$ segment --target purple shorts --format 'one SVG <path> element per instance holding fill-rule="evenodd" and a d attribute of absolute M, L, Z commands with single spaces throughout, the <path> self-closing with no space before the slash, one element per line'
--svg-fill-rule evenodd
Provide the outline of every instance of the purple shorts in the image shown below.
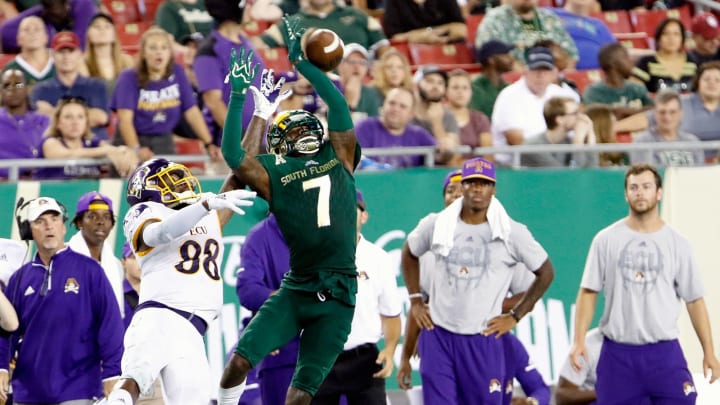
<path fill-rule="evenodd" d="M 644 403 L 661 404 L 695 404 L 697 396 L 696 389 L 678 340 L 664 341 L 656 343 L 640 345 L 623 344 L 605 338 L 603 344 L 597 368 L 596 392 L 598 405 L 615 404 L 640 404 Z"/>

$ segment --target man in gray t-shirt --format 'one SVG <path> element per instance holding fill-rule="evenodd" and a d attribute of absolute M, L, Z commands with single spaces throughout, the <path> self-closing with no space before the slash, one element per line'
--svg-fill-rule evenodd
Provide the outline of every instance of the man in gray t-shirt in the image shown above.
<path fill-rule="evenodd" d="M 587 405 L 594 404 L 596 399 L 595 386 L 597 378 L 596 371 L 597 364 L 602 346 L 603 336 L 596 327 L 587 333 L 585 340 L 588 355 L 587 359 L 581 358 L 581 367 L 578 371 L 572 366 L 569 356 L 566 360 L 560 371 L 558 383 L 555 392 L 555 398 L 557 405 L 583 404 Z"/>
<path fill-rule="evenodd" d="M 479 403 L 500 403 L 503 393 L 502 382 L 505 370 L 502 340 L 497 338 L 510 331 L 546 291 L 554 276 L 554 271 L 547 254 L 525 226 L 509 218 L 495 197 L 495 167 L 491 162 L 479 157 L 464 162 L 461 180 L 463 197 L 457 200 L 439 214 L 426 216 L 410 234 L 402 250 L 402 262 L 403 274 L 411 302 L 411 312 L 422 329 L 418 348 L 421 358 L 420 373 L 422 378 L 424 402 L 428 404 Z M 508 313 L 502 313 L 501 305 L 508 292 L 513 272 L 528 270 L 534 271 L 535 279 L 522 299 Z M 420 291 L 419 257 L 431 250 L 435 256 L 434 268 L 422 270 L 431 272 L 429 286 L 429 306 L 424 305 Z"/>
<path fill-rule="evenodd" d="M 660 218 L 658 207 L 662 194 L 662 180 L 655 167 L 645 164 L 631 166 L 625 176 L 625 197 L 629 206 L 629 215 L 599 232 L 593 240 L 588 255 L 576 305 L 574 343 L 570 353 L 571 362 L 576 370 L 581 370 L 580 357 L 588 358 L 585 336 L 593 317 L 598 293 L 602 290 L 605 296 L 605 307 L 599 326 L 604 340 L 597 367 L 596 391 L 599 403 L 638 403 L 649 400 L 655 403 L 694 404 L 697 395 L 693 381 L 679 343 L 677 322 L 683 299 L 704 352 L 703 369 L 712 372 L 711 382 L 720 377 L 720 363 L 715 356 L 709 319 L 703 296 L 704 292 L 699 273 L 689 242 Z"/>

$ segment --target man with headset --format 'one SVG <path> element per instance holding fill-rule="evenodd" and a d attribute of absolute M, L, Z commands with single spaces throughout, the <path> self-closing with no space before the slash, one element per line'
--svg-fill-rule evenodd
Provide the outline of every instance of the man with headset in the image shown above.
<path fill-rule="evenodd" d="M 8 368 L 11 354 L 18 353 L 12 381 L 14 404 L 46 403 L 61 404 L 72 400 L 73 405 L 89 405 L 98 397 L 109 391 L 119 375 L 122 350 L 123 325 L 118 306 L 111 287 L 100 265 L 94 259 L 67 249 L 65 242 L 67 213 L 65 207 L 53 198 L 42 197 L 18 204 L 16 216 L 21 239 L 35 241 L 37 252 L 32 261 L 25 264 L 11 276 L 6 291 L 9 299 L 18 312 L 20 327 L 7 337 L 0 337 L 0 398 L 5 398 L 8 387 Z"/>

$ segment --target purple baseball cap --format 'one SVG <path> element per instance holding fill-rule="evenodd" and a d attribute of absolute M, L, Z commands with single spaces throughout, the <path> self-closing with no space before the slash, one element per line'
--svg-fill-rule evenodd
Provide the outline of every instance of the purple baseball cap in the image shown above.
<path fill-rule="evenodd" d="M 496 183 L 495 165 L 491 162 L 481 157 L 477 157 L 467 160 L 463 165 L 461 182 L 462 181 L 475 178 L 485 179 Z"/>
<path fill-rule="evenodd" d="M 134 255 L 130 242 L 125 242 L 124 246 L 123 244 L 122 257 L 124 259 L 130 257 Z"/>
<path fill-rule="evenodd" d="M 356 190 L 356 194 L 357 202 L 358 207 L 363 211 L 367 210 L 366 209 L 366 204 L 362 193 L 360 190 Z"/>
<path fill-rule="evenodd" d="M 108 197 L 96 191 L 92 191 L 81 196 L 77 203 L 76 214 L 79 214 L 91 210 L 107 210 L 113 213 L 113 205 L 112 200 Z"/>
<path fill-rule="evenodd" d="M 458 169 L 447 174 L 444 180 L 443 187 L 443 192 L 446 190 L 447 186 L 451 183 L 460 182 L 461 180 L 462 174 L 462 170 Z"/>

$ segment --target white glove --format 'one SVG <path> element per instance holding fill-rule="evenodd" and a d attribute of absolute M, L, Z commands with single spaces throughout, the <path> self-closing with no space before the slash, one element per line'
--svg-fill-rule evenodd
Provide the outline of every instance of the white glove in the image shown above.
<path fill-rule="evenodd" d="M 276 84 L 274 81 L 274 77 L 273 70 L 264 69 L 262 74 L 261 85 L 261 89 L 259 89 L 254 86 L 250 86 L 250 91 L 252 92 L 255 106 L 254 115 L 262 119 L 267 120 L 273 115 L 282 101 L 288 98 L 292 94 L 292 90 L 287 90 L 279 94 L 272 104 L 267 98 L 271 93 L 281 88 L 284 82 L 284 78 L 281 78 Z"/>
<path fill-rule="evenodd" d="M 253 200 L 256 196 L 256 192 L 242 189 L 234 190 L 219 194 L 207 193 L 203 193 L 203 200 L 209 210 L 231 209 L 236 213 L 243 216 L 246 212 L 239 208 L 241 206 L 247 207 L 253 205 Z"/>

